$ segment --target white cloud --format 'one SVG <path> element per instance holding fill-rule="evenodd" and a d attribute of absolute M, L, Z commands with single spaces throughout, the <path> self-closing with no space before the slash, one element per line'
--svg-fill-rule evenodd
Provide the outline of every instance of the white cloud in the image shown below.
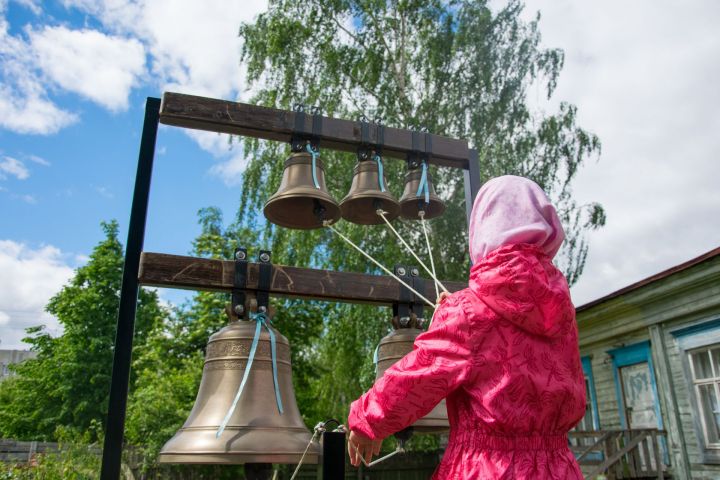
<path fill-rule="evenodd" d="M 64 256 L 60 250 L 52 246 L 45 246 L 34 249 L 25 244 L 9 240 L 0 240 L 0 314 L 0 336 L 2 347 L 11 349 L 28 348 L 21 343 L 27 327 L 45 324 L 51 332 L 59 332 L 60 327 L 56 319 L 43 310 L 48 302 L 73 275 L 73 270 L 64 262 Z"/>
<path fill-rule="evenodd" d="M 228 2 L 224 0 L 208 0 L 201 2 L 190 0 L 103 0 L 98 2 L 87 0 L 63 0 L 64 5 L 69 8 L 75 8 L 97 17 L 109 31 L 139 39 L 145 45 L 150 61 L 150 69 L 161 90 L 235 100 L 242 97 L 245 91 L 244 72 L 239 63 L 242 41 L 237 34 L 241 23 L 253 20 L 256 15 L 266 9 L 267 2 L 263 0 Z M 205 150 L 211 153 L 220 162 L 211 169 L 210 173 L 220 176 L 227 184 L 236 182 L 246 163 L 235 151 L 228 152 L 227 136 L 219 136 L 213 133 L 185 131 Z"/>
<path fill-rule="evenodd" d="M 103 186 L 98 186 L 100 187 L 95 187 L 95 191 L 103 197 L 109 199 L 113 199 L 114 195 L 107 187 Z"/>
<path fill-rule="evenodd" d="M 720 4 L 710 0 L 687 3 L 640 1 L 579 2 L 568 0 L 530 0 L 526 9 L 528 16 L 539 10 L 543 13 L 540 25 L 544 46 L 564 48 L 567 56 L 553 104 L 560 100 L 567 100 L 577 105 L 580 125 L 598 134 L 604 144 L 600 163 L 590 163 L 581 171 L 575 184 L 576 197 L 582 202 L 600 201 L 608 212 L 608 226 L 590 235 L 591 245 L 585 272 L 572 292 L 576 303 L 582 304 L 720 246 L 720 191 L 717 187 L 720 120 L 716 110 L 720 102 L 720 63 L 707 60 L 720 57 L 720 37 L 717 33 Z"/>
<path fill-rule="evenodd" d="M 26 179 L 30 176 L 28 170 L 25 166 L 24 163 L 12 157 L 4 156 L 0 162 L 0 179 L 4 178 L 5 174 L 15 176 L 17 179 L 22 180 Z"/>
<path fill-rule="evenodd" d="M 8 34 L 8 24 L 5 18 L 6 3 L 0 3 L 0 63 L 0 127 L 19 133 L 28 134 L 52 134 L 77 121 L 78 117 L 73 113 L 63 110 L 50 100 L 45 86 L 35 71 L 32 60 L 33 56 L 29 44 L 22 39 Z"/>
<path fill-rule="evenodd" d="M 35 155 L 28 155 L 27 158 L 29 160 L 40 165 L 45 166 L 47 167 L 51 165 L 51 163 L 43 158 L 40 157 Z"/>
<path fill-rule="evenodd" d="M 145 51 L 143 45 L 136 39 L 111 36 L 95 30 L 72 30 L 63 26 L 53 27 L 47 26 L 39 30 L 28 29 L 28 35 L 37 66 L 42 70 L 46 77 L 65 90 L 76 93 L 91 100 L 112 111 L 125 110 L 128 106 L 128 99 L 131 89 L 139 84 L 140 78 L 145 73 Z"/>

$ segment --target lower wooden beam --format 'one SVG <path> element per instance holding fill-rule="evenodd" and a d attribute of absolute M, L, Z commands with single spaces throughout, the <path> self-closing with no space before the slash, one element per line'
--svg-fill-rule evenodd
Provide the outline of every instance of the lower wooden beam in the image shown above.
<path fill-rule="evenodd" d="M 363 303 L 381 305 L 391 305 L 400 300 L 401 285 L 390 276 L 373 275 L 347 272 L 340 272 L 278 265 L 274 264 L 270 290 L 270 294 L 274 296 L 355 303 Z M 234 261 L 191 257 L 147 252 L 141 255 L 139 275 L 139 283 L 146 286 L 197 290 L 230 292 L 233 286 L 234 268 Z M 247 288 L 251 290 L 258 287 L 259 263 L 248 263 Z M 467 287 L 466 283 L 442 281 L 450 293 Z M 424 295 L 431 300 L 435 301 L 435 289 L 431 280 L 426 280 Z"/>

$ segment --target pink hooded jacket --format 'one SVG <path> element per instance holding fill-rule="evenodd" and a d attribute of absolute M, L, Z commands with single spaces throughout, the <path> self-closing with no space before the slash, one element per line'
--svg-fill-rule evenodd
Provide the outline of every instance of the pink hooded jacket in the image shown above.
<path fill-rule="evenodd" d="M 577 326 L 566 280 L 552 262 L 564 236 L 557 214 L 542 190 L 532 181 L 520 177 L 504 176 L 484 184 L 475 201 L 470 226 L 470 253 L 474 263 L 470 274 L 469 287 L 452 295 L 436 310 L 431 328 L 416 339 L 413 351 L 386 371 L 373 387 L 352 404 L 348 424 L 350 429 L 373 439 L 382 439 L 410 425 L 430 411 L 441 399 L 446 398 L 450 427 L 449 444 L 433 479 L 583 479 L 581 472 L 568 445 L 567 432 L 583 417 L 585 410 L 584 378 L 579 356 Z"/>

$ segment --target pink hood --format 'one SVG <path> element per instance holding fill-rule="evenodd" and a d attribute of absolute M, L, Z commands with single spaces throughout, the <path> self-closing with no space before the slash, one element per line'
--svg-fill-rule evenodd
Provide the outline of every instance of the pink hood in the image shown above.
<path fill-rule="evenodd" d="M 492 252 L 472 267 L 469 282 L 470 290 L 499 317 L 532 334 L 547 337 L 555 337 L 565 335 L 574 325 L 574 311 L 565 277 L 553 264 L 549 256 L 539 247 L 527 244 L 505 245 Z"/>
<path fill-rule="evenodd" d="M 524 244 L 534 245 L 552 259 L 559 249 L 564 239 L 564 231 L 556 212 L 545 193 L 534 181 L 521 177 L 508 175 L 492 179 L 483 185 L 474 202 L 469 228 L 469 249 L 471 259 L 474 265 L 494 250 L 505 245 Z"/>

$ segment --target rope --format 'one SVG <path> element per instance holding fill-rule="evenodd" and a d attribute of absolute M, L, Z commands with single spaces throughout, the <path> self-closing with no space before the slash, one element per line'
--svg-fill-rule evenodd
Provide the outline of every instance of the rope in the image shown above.
<path fill-rule="evenodd" d="M 312 158 L 312 177 L 315 188 L 319 189 L 321 188 L 318 181 L 316 173 L 316 160 L 319 155 L 319 153 L 315 151 L 309 142 L 306 146 L 306 150 L 311 154 Z"/>
<path fill-rule="evenodd" d="M 431 247 L 429 240 L 428 232 L 426 223 L 424 218 L 425 216 L 425 211 L 421 209 L 418 213 L 420 217 L 423 228 L 425 238 L 428 252 L 428 255 L 430 259 L 432 270 L 432 274 L 433 279 L 436 279 L 436 272 Z M 441 282 L 435 281 L 436 299 L 438 299 L 440 295 L 438 289 L 438 284 Z M 443 286 L 443 289 L 446 293 L 447 291 Z"/>
<path fill-rule="evenodd" d="M 432 271 L 429 269 L 392 225 L 389 220 L 385 216 L 385 212 L 379 209 L 376 212 L 385 222 L 390 229 L 397 237 L 405 247 L 408 252 L 415 258 L 435 282 L 436 294 L 436 298 L 439 297 L 438 288 L 438 284 L 443 291 L 449 293 L 445 286 L 437 278 L 435 274 L 434 263 L 429 247 L 428 250 L 430 257 L 431 263 L 433 267 Z"/>
<path fill-rule="evenodd" d="M 400 453 L 405 453 L 404 442 L 398 442 L 398 445 L 395 451 L 392 452 L 369 463 L 366 462 L 363 455 L 359 455 L 362 463 L 367 467 L 371 467 L 388 459 Z M 359 454 L 359 450 L 358 450 L 357 446 L 354 446 L 355 451 Z"/>
<path fill-rule="evenodd" d="M 385 192 L 386 190 L 384 183 L 384 178 L 383 165 L 382 160 L 380 156 L 376 154 L 374 157 L 374 159 L 378 167 L 378 179 L 379 187 L 381 192 Z"/>
<path fill-rule="evenodd" d="M 424 194 L 426 204 L 430 203 L 429 191 L 429 187 L 427 178 L 428 174 L 428 169 L 427 162 L 423 159 L 422 164 L 422 171 L 420 183 L 419 182 L 417 193 L 416 191 L 416 196 L 420 196 Z"/>
<path fill-rule="evenodd" d="M 274 333 L 268 324 L 268 320 L 265 313 L 260 312 L 251 316 L 252 320 L 256 321 L 256 328 L 247 363 L 241 382 L 235 397 L 229 409 L 220 425 L 216 434 L 216 438 L 220 437 L 224 431 L 231 417 L 235 410 L 245 387 L 253 362 L 259 341 L 261 332 L 263 325 L 267 330 L 270 337 L 273 379 L 277 406 L 279 413 L 283 415 L 283 409 L 278 380 L 277 375 L 276 342 Z"/>
<path fill-rule="evenodd" d="M 330 221 L 326 220 L 323 223 L 325 227 L 329 228 L 359 252 L 381 269 L 408 289 L 425 302 L 432 308 L 436 308 L 436 305 L 405 282 L 380 263 L 358 246 L 347 237 L 331 225 Z"/>
<path fill-rule="evenodd" d="M 292 475 L 290 480 L 294 480 L 296 477 L 303 463 L 307 453 L 310 447 L 317 437 L 318 433 L 325 431 L 325 422 L 320 422 L 315 426 L 313 434 L 303 453 L 299 462 L 293 474 Z"/>

